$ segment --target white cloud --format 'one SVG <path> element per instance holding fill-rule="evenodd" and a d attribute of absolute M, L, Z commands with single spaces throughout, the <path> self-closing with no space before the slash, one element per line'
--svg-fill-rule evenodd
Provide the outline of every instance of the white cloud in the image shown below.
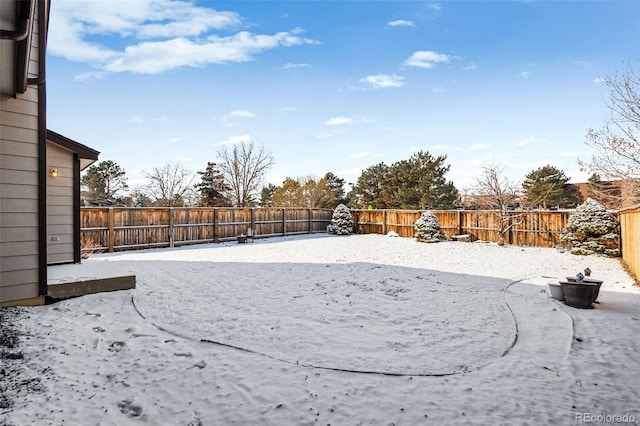
<path fill-rule="evenodd" d="M 389 21 L 386 25 L 393 27 L 403 26 L 410 27 L 416 27 L 416 26 L 413 21 L 405 20 L 401 19 L 399 20 Z"/>
<path fill-rule="evenodd" d="M 307 68 L 311 67 L 311 65 L 306 63 L 299 63 L 295 64 L 291 63 L 286 63 L 280 68 L 284 69 L 303 68 Z"/>
<path fill-rule="evenodd" d="M 520 73 L 520 77 L 524 79 L 529 79 L 532 75 L 532 73 L 527 71 Z"/>
<path fill-rule="evenodd" d="M 337 117 L 332 117 L 328 119 L 325 123 L 325 125 L 332 126 L 339 126 L 357 124 L 355 123 L 364 124 L 368 124 L 375 123 L 375 120 L 365 116 L 353 117 L 339 116 Z"/>
<path fill-rule="evenodd" d="M 605 83 L 605 79 L 601 78 L 596 78 L 591 81 L 595 84 L 603 84 Z"/>
<path fill-rule="evenodd" d="M 373 88 L 377 89 L 381 88 L 398 87 L 402 87 L 406 84 L 403 77 L 395 75 L 381 74 L 374 75 L 370 75 L 362 78 L 358 82 L 369 85 Z"/>
<path fill-rule="evenodd" d="M 228 139 L 222 140 L 216 143 L 216 145 L 231 145 L 244 142 L 250 142 L 252 139 L 250 135 L 249 134 L 245 134 L 243 135 L 238 135 L 229 137 Z"/>
<path fill-rule="evenodd" d="M 140 115 L 133 115 L 135 116 L 131 116 L 128 120 L 129 123 L 140 123 L 143 121 L 143 117 Z"/>
<path fill-rule="evenodd" d="M 333 117 L 328 119 L 325 123 L 327 125 L 332 126 L 349 125 L 353 124 L 353 119 L 350 117 L 346 117 L 342 116 L 344 117 Z"/>
<path fill-rule="evenodd" d="M 480 143 L 478 144 L 474 144 L 471 146 L 471 150 L 485 150 L 491 147 L 493 145 Z"/>
<path fill-rule="evenodd" d="M 443 9 L 443 7 L 441 4 L 437 3 L 432 3 L 427 6 L 428 8 L 429 9 L 439 11 Z"/>
<path fill-rule="evenodd" d="M 516 146 L 524 146 L 528 145 L 536 139 L 532 136 L 530 136 L 523 139 L 522 139 L 516 143 Z"/>
<path fill-rule="evenodd" d="M 236 26 L 242 23 L 241 17 L 236 12 L 217 11 L 211 8 L 195 6 L 192 2 L 184 1 L 154 0 L 138 0 L 128 3 L 124 8 L 120 2 L 88 2 L 84 0 L 66 0 L 62 2 L 52 2 L 52 11 L 51 16 L 52 24 L 57 24 L 59 20 L 80 24 L 86 28 L 87 32 L 94 34 L 116 34 L 120 36 L 132 36 L 139 38 L 190 36 L 199 35 L 211 29 L 221 29 Z"/>
<path fill-rule="evenodd" d="M 228 120 L 228 119 L 239 118 L 255 118 L 255 114 L 249 111 L 245 110 L 233 110 L 223 116 L 223 119 Z"/>
<path fill-rule="evenodd" d="M 467 65 L 463 67 L 462 66 L 462 70 L 467 71 L 469 71 L 477 69 L 477 65 L 473 62 L 472 62 Z"/>
<path fill-rule="evenodd" d="M 321 139 L 336 137 L 345 133 L 345 130 L 341 129 L 335 129 L 329 132 L 322 132 L 318 134 L 318 138 Z"/>
<path fill-rule="evenodd" d="M 412 66 L 424 68 L 433 68 L 439 63 L 446 63 L 450 62 L 451 58 L 450 56 L 432 51 L 417 51 L 412 54 L 410 58 L 405 61 L 403 65 L 408 66 Z"/>
<path fill-rule="evenodd" d="M 219 118 L 220 122 L 229 126 L 235 126 L 239 125 L 238 120 L 248 118 L 255 118 L 255 114 L 253 112 L 245 110 L 234 110 L 225 114 Z"/>
<path fill-rule="evenodd" d="M 109 74 L 108 73 L 101 71 L 98 71 L 94 72 L 89 72 L 82 74 L 74 76 L 73 79 L 76 81 L 89 81 L 101 79 L 107 76 Z"/>
<path fill-rule="evenodd" d="M 544 142 L 547 140 L 543 138 L 537 138 L 534 136 L 528 136 L 518 141 L 515 145 L 520 147 L 529 145 L 531 144 Z"/>
<path fill-rule="evenodd" d="M 281 46 L 290 46 L 316 43 L 312 40 L 298 36 L 299 30 L 295 29 L 289 32 L 282 32 L 271 35 L 257 35 L 244 31 L 228 37 L 211 36 L 205 41 L 193 41 L 183 37 L 165 41 L 153 42 L 144 42 L 134 46 L 129 46 L 115 59 L 109 61 L 104 67 L 107 71 L 116 72 L 130 71 L 135 73 L 154 74 L 183 66 L 202 67 L 209 64 L 220 64 L 230 62 L 245 62 L 253 60 L 255 54 Z"/>
<path fill-rule="evenodd" d="M 274 110 L 277 112 L 294 112 L 298 110 L 298 108 L 296 107 L 285 107 Z"/>
<path fill-rule="evenodd" d="M 51 24 L 48 45 L 48 53 L 73 61 L 87 63 L 103 71 L 154 74 L 183 66 L 195 67 L 232 62 L 244 62 L 253 60 L 255 55 L 274 48 L 317 43 L 317 41 L 301 36 L 302 30 L 298 28 L 269 35 L 252 33 L 244 31 L 228 36 L 218 36 L 210 32 L 237 27 L 243 22 L 236 12 L 223 12 L 184 1 L 152 0 L 136 0 L 123 7 L 121 2 L 92 2 L 81 0 L 66 0 L 52 3 Z M 107 48 L 100 42 L 107 37 L 117 38 L 117 44 L 124 46 L 120 49 Z"/>

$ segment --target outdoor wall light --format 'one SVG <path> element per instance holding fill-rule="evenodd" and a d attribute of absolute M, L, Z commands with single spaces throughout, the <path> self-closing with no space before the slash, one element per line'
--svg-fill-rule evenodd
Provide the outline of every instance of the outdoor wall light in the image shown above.
<path fill-rule="evenodd" d="M 55 168 L 51 168 L 49 172 L 50 176 L 53 177 L 57 177 L 58 175 L 58 169 Z"/>

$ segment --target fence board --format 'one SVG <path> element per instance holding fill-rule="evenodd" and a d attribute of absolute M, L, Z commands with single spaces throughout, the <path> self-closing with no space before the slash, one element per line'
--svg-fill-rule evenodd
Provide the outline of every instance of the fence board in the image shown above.
<path fill-rule="evenodd" d="M 621 232 L 622 257 L 625 264 L 635 277 L 636 280 L 640 280 L 640 205 L 629 208 L 619 211 L 619 216 Z"/>

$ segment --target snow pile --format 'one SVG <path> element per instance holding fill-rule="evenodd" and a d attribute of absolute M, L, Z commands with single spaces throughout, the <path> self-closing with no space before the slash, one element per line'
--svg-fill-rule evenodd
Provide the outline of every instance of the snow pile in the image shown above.
<path fill-rule="evenodd" d="M 437 242 L 444 241 L 446 237 L 440 226 L 438 219 L 432 211 L 429 210 L 424 212 L 416 222 L 414 226 L 415 231 L 414 235 L 417 241 L 424 242 Z"/>
<path fill-rule="evenodd" d="M 620 240 L 619 231 L 619 223 L 612 214 L 608 212 L 604 206 L 591 198 L 587 198 L 587 200 L 572 213 L 569 217 L 567 225 L 563 233 L 562 239 L 568 243 L 571 253 L 581 255 L 602 254 L 614 257 L 620 256 L 619 244 Z"/>
<path fill-rule="evenodd" d="M 343 235 L 350 235 L 353 231 L 353 222 L 350 210 L 346 205 L 341 204 L 336 207 L 332 216 L 331 223 L 327 228 L 327 230 L 330 234 Z"/>

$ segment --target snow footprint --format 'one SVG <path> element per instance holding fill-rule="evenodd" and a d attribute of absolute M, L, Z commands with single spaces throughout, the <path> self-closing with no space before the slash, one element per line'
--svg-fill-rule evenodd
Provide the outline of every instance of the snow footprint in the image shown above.
<path fill-rule="evenodd" d="M 121 412 L 127 416 L 132 418 L 141 416 L 143 410 L 141 406 L 135 404 L 130 400 L 124 400 L 117 403 L 117 405 Z"/>
<path fill-rule="evenodd" d="M 108 350 L 111 352 L 118 352 L 122 350 L 122 349 L 125 345 L 125 343 L 121 341 L 113 341 L 109 346 Z"/>

